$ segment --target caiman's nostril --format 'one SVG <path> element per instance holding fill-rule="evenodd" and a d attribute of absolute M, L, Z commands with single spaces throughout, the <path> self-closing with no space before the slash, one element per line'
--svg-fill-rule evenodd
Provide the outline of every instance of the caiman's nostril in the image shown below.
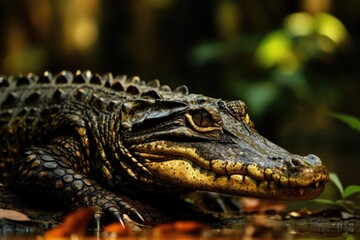
<path fill-rule="evenodd" d="M 311 154 L 309 154 L 306 158 L 307 162 L 311 164 L 320 165 L 322 164 L 320 158 L 315 155 Z"/>
<path fill-rule="evenodd" d="M 296 156 L 292 158 L 287 163 L 293 167 L 298 167 L 304 165 L 302 166 L 315 165 L 320 165 L 322 164 L 320 158 L 319 159 L 316 155 L 310 154 L 308 156 L 304 157 Z"/>
<path fill-rule="evenodd" d="M 301 165 L 301 160 L 297 159 L 291 159 L 290 162 L 294 167 L 297 167 Z"/>

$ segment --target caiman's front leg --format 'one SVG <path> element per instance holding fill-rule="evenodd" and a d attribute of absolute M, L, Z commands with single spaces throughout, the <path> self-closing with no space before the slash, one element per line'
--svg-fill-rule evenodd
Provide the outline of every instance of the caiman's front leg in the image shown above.
<path fill-rule="evenodd" d="M 32 148 L 25 152 L 15 165 L 12 176 L 13 176 L 12 182 L 16 188 L 23 192 L 33 192 L 54 198 L 62 202 L 69 211 L 80 208 L 91 207 L 95 207 L 95 223 L 97 228 L 100 228 L 100 218 L 104 216 L 108 217 L 111 216 L 124 225 L 122 214 L 126 214 L 132 219 L 138 222 L 144 222 L 144 220 L 137 210 L 133 208 L 127 203 L 113 193 L 101 187 L 98 183 L 76 170 L 78 166 L 74 164 L 75 153 L 74 150 L 55 144 L 52 144 L 41 147 Z"/>

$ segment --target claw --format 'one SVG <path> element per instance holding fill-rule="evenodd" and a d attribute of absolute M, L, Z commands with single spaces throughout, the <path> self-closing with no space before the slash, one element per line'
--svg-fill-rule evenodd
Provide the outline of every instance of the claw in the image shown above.
<path fill-rule="evenodd" d="M 223 200 L 221 199 L 216 199 L 216 202 L 222 211 L 223 213 L 227 213 L 227 209 Z"/>
<path fill-rule="evenodd" d="M 136 209 L 132 208 L 131 208 L 129 212 L 129 217 L 134 221 L 140 223 L 145 224 L 146 222 L 144 218 L 142 216 Z"/>
<path fill-rule="evenodd" d="M 99 213 L 95 213 L 94 216 L 95 225 L 95 229 L 96 231 L 100 231 L 101 223 L 100 224 L 101 214 Z"/>
<path fill-rule="evenodd" d="M 115 212 L 113 213 L 115 218 L 119 221 L 123 228 L 125 229 L 125 224 L 120 213 L 119 212 Z"/>

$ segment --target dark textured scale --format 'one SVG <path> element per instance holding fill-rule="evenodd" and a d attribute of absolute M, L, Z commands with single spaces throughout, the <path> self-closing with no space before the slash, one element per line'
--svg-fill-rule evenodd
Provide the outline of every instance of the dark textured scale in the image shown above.
<path fill-rule="evenodd" d="M 40 166 L 41 162 L 41 161 L 37 159 L 35 160 L 31 163 L 31 168 L 35 168 L 39 166 Z"/>
<path fill-rule="evenodd" d="M 207 99 L 205 98 L 199 98 L 196 100 L 197 104 L 201 105 L 207 103 Z"/>
<path fill-rule="evenodd" d="M 86 185 L 90 186 L 94 183 L 89 179 L 85 178 L 83 181 Z"/>
<path fill-rule="evenodd" d="M 0 118 L 3 118 L 8 119 L 12 117 L 14 111 L 12 110 L 14 109 L 7 109 L 3 111 L 2 111 L 0 115 Z"/>
<path fill-rule="evenodd" d="M 62 177 L 67 173 L 62 169 L 58 169 L 54 171 L 54 174 L 60 177 Z"/>
<path fill-rule="evenodd" d="M 9 81 L 5 76 L 1 75 L 0 78 L 0 88 L 2 88 L 5 87 L 3 88 L 10 86 Z"/>
<path fill-rule="evenodd" d="M 42 158 L 42 160 L 47 161 L 54 161 L 55 160 L 53 156 L 49 155 L 43 155 Z"/>
<path fill-rule="evenodd" d="M 0 125 L 5 125 L 7 122 L 7 120 L 1 120 L 0 118 Z M 6 141 L 6 137 L 4 136 L 2 136 L 2 140 L 1 141 L 5 142 Z M 7 152 L 7 150 L 5 149 L 3 149 L 3 152 Z M 1 119 L 2 115 L 2 113 L 0 116 Z"/>
<path fill-rule="evenodd" d="M 53 78 L 51 72 L 47 71 L 38 79 L 38 81 L 36 82 L 44 84 L 48 84 L 51 83 L 51 79 Z"/>
<path fill-rule="evenodd" d="M 77 71 L 74 77 L 73 82 L 73 83 L 80 84 L 86 83 L 86 78 L 85 74 L 81 73 L 83 72 L 78 71 L 78 73 Z"/>
<path fill-rule="evenodd" d="M 64 84 L 68 83 L 68 81 L 66 77 L 62 75 L 58 76 L 57 76 L 55 80 L 56 83 L 59 84 Z"/>
<path fill-rule="evenodd" d="M 111 82 L 106 81 L 105 82 L 104 86 L 108 88 L 111 88 L 112 84 L 109 83 Z"/>
<path fill-rule="evenodd" d="M 98 85 L 102 85 L 102 80 L 100 75 L 96 74 L 90 79 L 90 83 L 93 84 Z"/>
<path fill-rule="evenodd" d="M 124 91 L 124 87 L 123 86 L 119 80 L 116 80 L 111 87 L 113 87 L 111 88 L 117 91 Z"/>
<path fill-rule="evenodd" d="M 73 178 L 74 176 L 74 178 L 80 180 L 78 179 L 83 179 L 84 177 L 80 174 L 74 174 Z"/>
<path fill-rule="evenodd" d="M 54 169 L 58 167 L 58 164 L 55 162 L 46 162 L 42 164 L 44 165 L 43 166 L 48 169 Z"/>
<path fill-rule="evenodd" d="M 131 85 L 127 87 L 126 92 L 132 94 L 132 95 L 136 95 L 140 93 L 139 89 L 134 85 Z"/>
<path fill-rule="evenodd" d="M 154 90 L 150 90 L 150 91 L 145 92 L 141 94 L 141 97 L 144 98 L 161 99 L 162 99 L 162 97 L 158 92 Z"/>
<path fill-rule="evenodd" d="M 41 95 L 42 94 L 38 91 L 36 92 L 35 92 L 31 94 L 25 99 L 25 103 L 30 104 L 32 104 L 36 102 L 40 99 Z"/>
<path fill-rule="evenodd" d="M 68 183 L 72 182 L 73 180 L 73 176 L 70 174 L 66 175 L 63 177 L 63 179 L 64 181 Z"/>
<path fill-rule="evenodd" d="M 30 154 L 29 156 L 29 152 L 24 153 L 28 156 L 25 158 L 25 162 L 29 162 L 27 163 L 32 162 L 36 159 L 36 157 L 34 154 Z"/>
<path fill-rule="evenodd" d="M 107 104 L 106 105 L 106 101 L 105 99 L 101 97 L 96 97 L 98 96 L 94 95 L 94 100 L 92 100 L 93 104 L 94 107 L 100 110 L 103 110 Z"/>
<path fill-rule="evenodd" d="M 160 81 L 157 79 L 153 79 L 155 80 L 152 80 L 148 82 L 147 83 L 146 85 L 150 87 L 157 88 L 161 87 L 160 86 Z"/>
<path fill-rule="evenodd" d="M 13 92 L 11 94 L 10 92 L 4 101 L 3 101 L 2 105 L 6 107 L 9 106 L 15 105 L 19 100 L 19 97 L 17 93 Z"/>
<path fill-rule="evenodd" d="M 31 80 L 28 78 L 24 76 L 17 76 L 19 77 L 15 77 L 14 80 L 16 82 L 16 86 L 30 85 L 31 84 Z"/>
<path fill-rule="evenodd" d="M 175 92 L 179 93 L 183 95 L 188 95 L 189 92 L 187 86 L 183 85 L 180 86 L 175 89 Z"/>
<path fill-rule="evenodd" d="M 29 114 L 33 116 L 37 115 L 38 111 L 39 113 L 39 108 L 34 107 L 30 108 L 29 113 Z"/>
<path fill-rule="evenodd" d="M 107 73 L 103 75 L 103 81 L 105 82 L 104 86 L 109 88 L 113 85 L 114 79 L 112 73 Z"/>
<path fill-rule="evenodd" d="M 55 82 L 58 84 L 70 84 L 72 79 L 73 79 L 73 76 L 71 72 L 67 71 L 62 71 L 60 74 L 55 77 Z"/>
<path fill-rule="evenodd" d="M 122 81 L 127 84 L 131 84 L 131 82 L 132 78 L 129 78 L 125 75 L 119 75 L 115 78 L 118 80 Z"/>
<path fill-rule="evenodd" d="M 111 100 L 108 104 L 107 111 L 111 112 L 115 110 L 115 109 L 121 105 L 122 101 L 120 100 Z"/>
<path fill-rule="evenodd" d="M 28 126 L 33 126 L 31 125 L 35 122 L 35 118 L 33 117 L 28 117 L 26 118 L 25 119 L 25 124 Z M 30 139 L 32 136 L 29 136 Z"/>
<path fill-rule="evenodd" d="M 137 76 L 135 76 L 131 78 L 130 83 L 130 84 L 135 85 L 139 85 L 140 81 L 140 78 Z"/>
<path fill-rule="evenodd" d="M 59 163 L 62 167 L 66 168 L 68 166 L 67 163 L 66 163 L 62 161 L 59 162 Z M 68 173 L 68 172 L 67 171 L 67 173 Z"/>
<path fill-rule="evenodd" d="M 82 88 L 78 88 L 80 89 L 77 89 L 74 95 L 75 99 L 79 101 L 81 101 L 85 100 L 85 98 L 91 93 L 87 90 Z"/>
<path fill-rule="evenodd" d="M 29 73 L 27 76 L 27 77 L 30 81 L 30 83 L 37 82 L 38 78 L 39 78 L 36 74 L 32 73 Z"/>
<path fill-rule="evenodd" d="M 110 195 L 106 196 L 105 195 L 105 199 L 110 200 L 112 199 L 112 196 L 108 196 Z"/>
<path fill-rule="evenodd" d="M 84 187 L 84 183 L 82 181 L 78 180 L 74 181 L 72 185 L 75 191 L 76 190 L 80 190 Z"/>
<path fill-rule="evenodd" d="M 169 92 L 170 93 L 172 91 L 170 87 L 167 85 L 163 85 L 159 87 L 159 90 L 165 92 Z"/>
<path fill-rule="evenodd" d="M 58 89 L 53 93 L 52 100 L 61 100 L 59 99 L 65 98 L 63 97 L 67 94 L 66 93 L 63 89 Z"/>

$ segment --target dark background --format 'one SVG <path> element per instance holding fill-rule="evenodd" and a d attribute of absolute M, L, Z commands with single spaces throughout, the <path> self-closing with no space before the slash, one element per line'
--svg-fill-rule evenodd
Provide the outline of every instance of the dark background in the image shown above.
<path fill-rule="evenodd" d="M 359 117 L 360 91 L 360 53 L 359 48 L 360 0 L 293 0 L 238 0 L 207 1 L 165 0 L 102 1 L 98 0 L 47 0 L 7 1 L 1 0 L 0 5 L 0 72 L 7 75 L 32 72 L 39 74 L 46 70 L 56 72 L 65 69 L 74 71 L 89 69 L 95 72 L 104 73 L 110 71 L 116 74 L 138 75 L 145 80 L 159 78 L 162 83 L 174 87 L 185 83 L 192 92 L 230 100 L 241 99 L 247 102 L 252 119 L 260 133 L 289 150 L 301 154 L 313 153 L 321 157 L 330 170 L 338 174 L 344 185 L 360 184 L 360 134 L 338 120 L 330 116 L 331 112 L 344 113 Z"/>

